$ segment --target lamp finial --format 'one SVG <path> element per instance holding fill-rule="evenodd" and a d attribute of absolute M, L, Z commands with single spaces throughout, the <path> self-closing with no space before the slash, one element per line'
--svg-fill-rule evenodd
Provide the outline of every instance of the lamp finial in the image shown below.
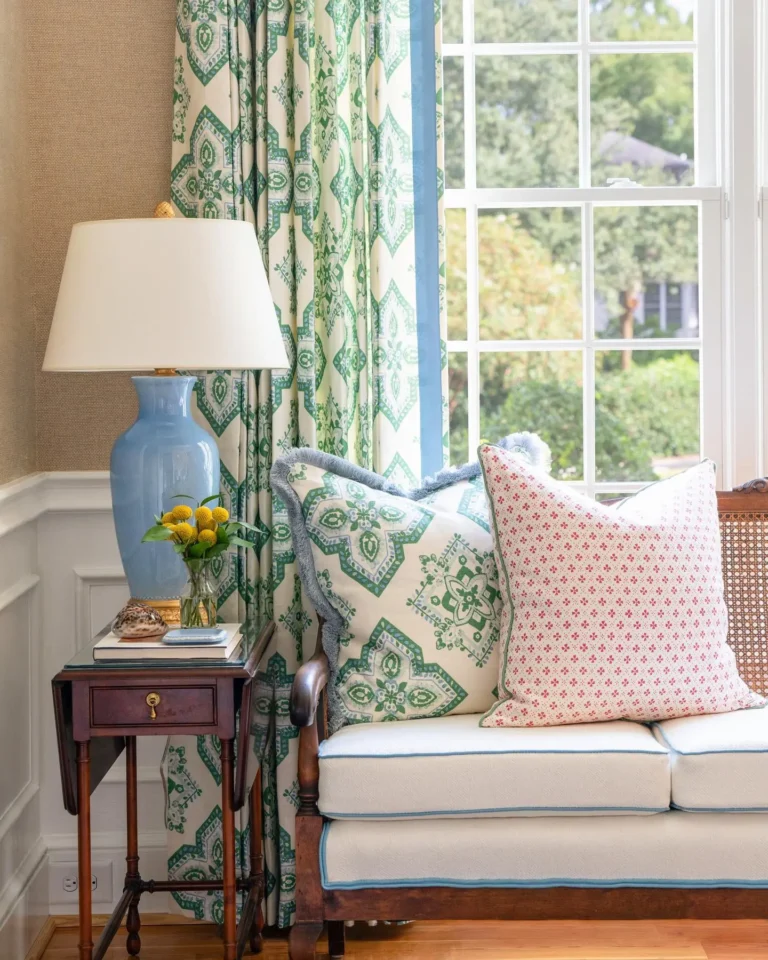
<path fill-rule="evenodd" d="M 172 204 L 168 201 L 162 201 L 157 204 L 154 210 L 153 217 L 160 219 L 168 219 L 175 218 L 175 213 Z"/>

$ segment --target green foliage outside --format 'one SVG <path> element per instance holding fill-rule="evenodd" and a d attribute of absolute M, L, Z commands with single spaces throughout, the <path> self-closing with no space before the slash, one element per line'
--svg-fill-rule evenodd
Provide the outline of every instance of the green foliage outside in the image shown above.
<path fill-rule="evenodd" d="M 582 337 L 581 212 L 574 208 L 541 208 L 481 212 L 478 226 L 480 335 L 483 340 L 568 340 Z M 477 182 L 480 187 L 557 187 L 578 185 L 577 73 L 575 56 L 483 57 L 476 58 Z M 654 480 L 653 460 L 695 454 L 699 446 L 698 357 L 689 351 L 600 351 L 596 358 L 596 467 L 599 480 Z M 615 163 L 599 146 L 616 134 L 631 136 L 678 157 L 693 159 L 693 62 L 690 53 L 604 54 L 591 58 L 592 183 L 604 186 L 608 177 L 628 177 L 647 186 L 693 182 L 693 172 Z M 595 294 L 610 317 L 602 336 L 644 338 L 671 335 L 661 330 L 658 316 L 647 312 L 642 326 L 632 316 L 638 294 L 650 284 L 698 282 L 698 212 L 696 207 L 676 206 L 594 208 Z M 577 350 L 481 353 L 481 435 L 493 439 L 518 428 L 538 431 L 552 447 L 556 475 L 573 480 L 583 476 L 582 357 Z M 475 36 L 482 41 L 537 42 L 576 39 L 573 0 L 475 0 Z M 592 0 L 591 36 L 599 40 L 692 39 L 692 25 L 669 1 Z M 450 339 L 466 338 L 466 223 L 463 210 L 448 210 L 448 310 Z M 445 59 L 446 173 L 449 188 L 465 186 L 461 57 Z M 466 362 L 463 356 L 451 355 L 451 445 L 453 462 L 466 458 Z M 445 42 L 461 41 L 460 0 L 444 0 Z"/>
<path fill-rule="evenodd" d="M 652 466 L 653 458 L 691 455 L 698 449 L 699 374 L 697 361 L 690 353 L 682 351 L 669 358 L 665 357 L 644 365 L 634 364 L 630 371 L 601 375 L 596 387 L 596 433 L 595 440 L 596 476 L 599 481 L 653 480 L 659 478 Z M 550 377 L 540 379 L 523 377 L 499 380 L 499 392 L 504 400 L 494 407 L 481 397 L 481 436 L 493 440 L 518 430 L 535 430 L 549 445 L 553 453 L 553 475 L 564 480 L 583 479 L 583 396 L 581 384 L 575 379 L 558 380 Z M 466 460 L 467 434 L 465 425 L 451 430 L 451 444 L 454 463 Z M 454 423 L 466 423 L 466 403 L 453 397 L 450 414 Z"/>

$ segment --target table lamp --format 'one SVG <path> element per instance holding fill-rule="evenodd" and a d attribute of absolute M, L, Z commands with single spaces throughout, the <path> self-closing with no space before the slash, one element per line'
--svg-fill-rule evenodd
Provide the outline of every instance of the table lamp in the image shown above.
<path fill-rule="evenodd" d="M 216 440 L 191 418 L 190 403 L 195 376 L 177 375 L 175 370 L 285 369 L 288 362 L 253 225 L 244 221 L 174 218 L 170 204 L 162 203 L 153 218 L 76 223 L 72 231 L 43 367 L 50 372 L 154 371 L 154 375 L 132 377 L 140 401 L 137 421 L 116 440 L 111 456 L 110 473 L 114 520 L 118 543 L 132 598 L 151 604 L 170 623 L 178 622 L 178 599 L 186 583 L 186 570 L 179 556 L 164 543 L 141 544 L 142 535 L 159 515 L 186 501 L 171 498 L 181 493 L 198 501 L 219 491 L 220 463 Z"/>

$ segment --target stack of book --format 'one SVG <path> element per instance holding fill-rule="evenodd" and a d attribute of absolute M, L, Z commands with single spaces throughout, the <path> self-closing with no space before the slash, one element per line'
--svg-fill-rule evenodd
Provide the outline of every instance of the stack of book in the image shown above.
<path fill-rule="evenodd" d="M 217 628 L 226 632 L 221 640 L 207 640 L 203 638 L 191 636 L 172 643 L 163 638 L 135 639 L 123 639 L 110 632 L 95 644 L 93 650 L 94 660 L 203 660 L 207 661 L 216 660 L 226 661 L 235 653 L 242 639 L 240 624 L 234 623 L 217 624 Z"/>

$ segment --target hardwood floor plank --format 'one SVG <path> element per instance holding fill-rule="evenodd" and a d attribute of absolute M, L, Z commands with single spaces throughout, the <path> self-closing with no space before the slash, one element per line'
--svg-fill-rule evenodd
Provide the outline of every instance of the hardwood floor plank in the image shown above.
<path fill-rule="evenodd" d="M 553 922 L 439 922 L 421 922 L 399 927 L 358 925 L 347 933 L 347 960 L 768 960 L 768 921 L 646 921 L 624 922 L 563 921 Z M 215 926 L 189 922 L 174 916 L 147 917 L 142 932 L 141 960 L 221 960 L 221 944 Z M 59 924 L 40 960 L 77 960 L 77 927 Z M 287 940 L 270 938 L 266 939 L 263 960 L 287 960 Z M 107 960 L 126 960 L 124 933 L 120 934 L 107 955 Z M 327 957 L 325 941 L 320 941 L 318 957 Z"/>

